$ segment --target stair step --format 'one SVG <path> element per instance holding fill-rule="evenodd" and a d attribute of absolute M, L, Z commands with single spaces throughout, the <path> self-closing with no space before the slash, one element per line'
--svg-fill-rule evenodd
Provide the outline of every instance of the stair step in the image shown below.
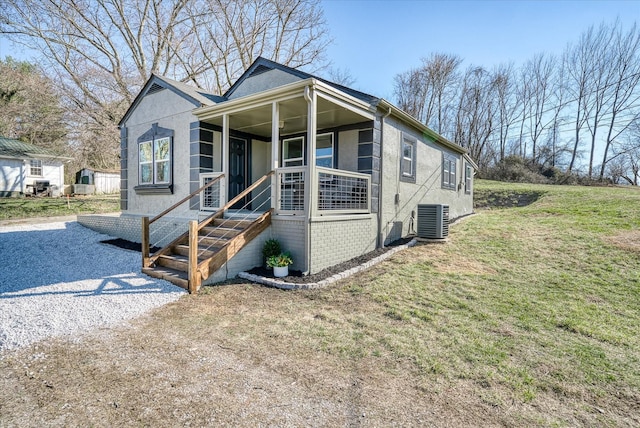
<path fill-rule="evenodd" d="M 201 229 L 199 234 L 202 236 L 209 236 L 222 237 L 230 239 L 240 233 L 242 229 L 238 229 L 230 227 L 212 227 L 208 226 Z"/>
<path fill-rule="evenodd" d="M 218 218 L 213 221 L 214 226 L 221 226 L 227 228 L 232 228 L 241 230 L 249 226 L 254 221 L 250 220 L 235 220 L 224 218 L 226 219 L 220 219 Z"/>
<path fill-rule="evenodd" d="M 144 269 L 143 267 L 142 272 L 147 275 L 156 278 L 166 280 L 184 289 L 188 289 L 188 277 L 186 272 L 179 271 L 172 269 L 164 267 L 157 267 L 153 268 L 149 267 Z"/>
<path fill-rule="evenodd" d="M 228 241 L 228 239 L 217 237 L 202 237 L 202 236 L 198 238 L 199 247 L 206 248 L 207 250 L 215 252 L 222 248 Z"/>
<path fill-rule="evenodd" d="M 200 261 L 211 257 L 216 253 L 215 249 L 209 248 L 205 246 L 198 246 L 198 258 Z M 187 257 L 189 256 L 189 248 L 187 244 L 181 244 L 173 247 L 173 252 L 176 254 Z"/>
<path fill-rule="evenodd" d="M 178 254 L 173 254 L 171 255 L 162 255 L 156 260 L 156 264 L 161 266 L 166 267 L 179 271 L 188 272 L 188 257 L 183 256 Z"/>

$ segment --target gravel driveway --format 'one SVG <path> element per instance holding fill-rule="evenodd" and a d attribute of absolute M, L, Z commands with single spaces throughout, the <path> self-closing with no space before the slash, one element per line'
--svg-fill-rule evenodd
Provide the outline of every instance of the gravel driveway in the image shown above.
<path fill-rule="evenodd" d="M 50 337 L 75 333 L 98 327 L 110 326 L 138 316 L 154 308 L 178 299 L 185 291 L 167 282 L 148 277 L 140 273 L 140 253 L 122 249 L 98 242 L 110 237 L 90 230 L 73 221 L 8 226 L 0 226 L 0 350 L 13 349 Z"/>

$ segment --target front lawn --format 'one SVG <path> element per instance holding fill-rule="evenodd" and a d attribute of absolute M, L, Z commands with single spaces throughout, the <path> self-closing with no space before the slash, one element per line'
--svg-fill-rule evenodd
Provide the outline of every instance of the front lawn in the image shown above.
<path fill-rule="evenodd" d="M 392 426 L 640 426 L 640 189 L 571 187 L 477 182 L 478 198 L 498 201 L 452 227 L 448 244 L 415 246 L 362 273 L 322 290 L 289 292 L 243 283 L 207 288 L 199 295 L 187 296 L 126 327 L 76 340 L 51 341 L 7 355 L 0 363 L 0 426 L 32 421 L 60 421 L 74 425 L 195 425 Z"/>
<path fill-rule="evenodd" d="M 120 210 L 120 206 L 119 195 L 89 195 L 91 196 L 54 197 L 30 197 L 8 198 L 0 198 L 0 221 L 5 220 L 22 219 L 36 217 L 45 217 L 100 213 L 115 212 Z"/>

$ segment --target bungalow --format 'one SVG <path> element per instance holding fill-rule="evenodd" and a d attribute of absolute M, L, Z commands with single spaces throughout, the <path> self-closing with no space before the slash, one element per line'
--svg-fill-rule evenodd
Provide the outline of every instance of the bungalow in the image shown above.
<path fill-rule="evenodd" d="M 14 139 L 0 137 L 0 197 L 17 196 L 28 194 L 35 194 L 62 188 L 64 183 L 64 166 L 63 161 L 69 158 L 57 156 L 54 152 Z"/>
<path fill-rule="evenodd" d="M 220 281 L 263 263 L 261 249 L 265 239 L 276 238 L 292 255 L 294 268 L 308 275 L 383 246 L 416 231 L 418 205 L 439 203 L 452 219 L 472 213 L 474 163 L 464 148 L 452 143 L 385 100 L 325 80 L 259 57 L 223 96 L 212 95 L 194 87 L 159 76 L 151 76 L 120 122 L 121 144 L 121 216 L 109 218 L 80 217 L 81 223 L 107 233 L 143 243 L 143 272 L 161 277 L 194 291 L 201 285 Z M 148 253 L 149 246 L 163 247 L 152 255 Z"/>

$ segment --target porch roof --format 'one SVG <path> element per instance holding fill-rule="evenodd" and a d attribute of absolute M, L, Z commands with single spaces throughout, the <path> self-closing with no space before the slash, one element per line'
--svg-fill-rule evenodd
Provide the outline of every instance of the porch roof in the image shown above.
<path fill-rule="evenodd" d="M 193 112 L 201 121 L 221 125 L 223 115 L 230 115 L 233 119 L 233 129 L 253 134 L 267 137 L 271 135 L 272 125 L 272 103 L 277 102 L 280 106 L 280 114 L 279 119 L 282 124 L 281 133 L 294 133 L 306 130 L 307 120 L 307 102 L 305 98 L 305 92 L 310 89 L 315 90 L 318 97 L 317 122 L 317 129 L 328 128 L 343 124 L 355 123 L 374 119 L 376 111 L 375 106 L 339 90 L 315 78 L 310 78 L 268 90 L 226 101 L 215 105 L 198 108 Z"/>

